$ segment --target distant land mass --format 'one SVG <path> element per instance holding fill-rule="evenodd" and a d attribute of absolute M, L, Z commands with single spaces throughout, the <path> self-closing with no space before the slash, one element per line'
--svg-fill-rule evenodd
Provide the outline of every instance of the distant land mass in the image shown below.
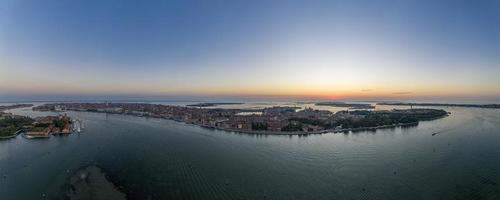
<path fill-rule="evenodd" d="M 483 108 L 489 108 L 500 109 L 500 104 L 457 104 L 437 103 L 414 103 L 394 102 L 380 102 L 376 104 L 379 105 L 392 105 L 411 106 L 438 106 L 457 107 L 464 107 Z"/>
<path fill-rule="evenodd" d="M 193 107 L 210 107 L 222 105 L 240 105 L 245 103 L 231 102 L 217 102 L 213 103 L 204 103 L 190 104 L 186 106 Z"/>
<path fill-rule="evenodd" d="M 345 107 L 353 109 L 372 109 L 376 107 L 369 104 L 362 104 L 354 103 L 336 102 L 317 102 L 319 103 L 315 103 L 315 105 L 320 106 L 328 106 L 341 107 Z"/>
<path fill-rule="evenodd" d="M 32 104 L 13 104 L 15 105 L 0 106 L 0 112 L 6 110 L 20 108 L 27 107 L 31 107 L 34 105 Z"/>

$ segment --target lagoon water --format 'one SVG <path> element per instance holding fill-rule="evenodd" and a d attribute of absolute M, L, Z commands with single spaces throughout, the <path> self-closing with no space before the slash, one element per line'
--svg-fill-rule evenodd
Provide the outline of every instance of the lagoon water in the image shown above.
<path fill-rule="evenodd" d="M 28 140 L 21 137 L 0 141 L 0 199 L 42 199 L 42 193 L 49 199 L 61 199 L 69 176 L 79 168 L 92 164 L 100 166 L 121 189 L 127 193 L 130 199 L 337 199 L 500 199 L 500 110 L 487 109 L 442 107 L 451 113 L 449 117 L 421 123 L 415 127 L 377 130 L 370 132 L 343 133 L 303 136 L 273 136 L 241 134 L 207 129 L 161 119 L 83 112 L 67 112 L 70 116 L 83 120 L 86 126 L 84 133 L 41 140 Z M 45 115 L 50 113 L 33 112 L 26 108 L 10 111 L 17 114 L 33 115 Z"/>

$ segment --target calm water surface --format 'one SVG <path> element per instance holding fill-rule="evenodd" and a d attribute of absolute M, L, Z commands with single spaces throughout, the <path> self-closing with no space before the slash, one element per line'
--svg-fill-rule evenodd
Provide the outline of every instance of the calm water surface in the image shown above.
<path fill-rule="evenodd" d="M 453 113 L 449 117 L 433 121 L 419 123 L 418 127 L 388 129 L 358 133 L 313 135 L 305 137 L 291 136 L 269 136 L 240 134 L 211 130 L 161 119 L 79 112 L 67 112 L 70 116 L 83 120 L 86 124 L 85 133 L 42 140 L 28 140 L 21 137 L 0 141 L 0 199 L 41 199 L 44 193 L 48 199 L 59 199 L 68 177 L 77 169 L 88 164 L 98 164 L 133 199 L 335 199 L 500 199 L 500 110 L 465 108 L 442 108 Z M 35 116 L 51 113 L 32 112 L 28 109 L 15 109 L 14 113 Z"/>

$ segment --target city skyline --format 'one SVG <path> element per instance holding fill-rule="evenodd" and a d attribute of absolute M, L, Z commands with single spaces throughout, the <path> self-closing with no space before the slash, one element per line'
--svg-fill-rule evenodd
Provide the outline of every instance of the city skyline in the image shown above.
<path fill-rule="evenodd" d="M 210 1 L 150 1 L 146 4 L 133 1 L 7 1 L 0 2 L 0 100 L 20 100 L 24 98 L 31 100 L 131 98 L 143 99 L 180 98 L 231 98 L 235 99 L 256 98 L 382 100 L 413 100 L 500 101 L 500 79 L 496 78 L 500 71 L 500 3 L 493 1 L 315 1 L 307 4 L 297 1 Z"/>

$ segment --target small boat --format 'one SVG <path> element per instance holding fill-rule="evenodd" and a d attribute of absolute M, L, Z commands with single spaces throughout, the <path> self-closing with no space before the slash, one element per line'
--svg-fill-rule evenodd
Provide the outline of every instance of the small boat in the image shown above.
<path fill-rule="evenodd" d="M 22 136 L 28 139 L 31 139 L 35 137 L 25 134 L 22 135 Z"/>
<path fill-rule="evenodd" d="M 27 139 L 45 139 L 51 137 L 48 135 L 32 135 L 24 133 L 24 134 L 21 135 Z"/>

